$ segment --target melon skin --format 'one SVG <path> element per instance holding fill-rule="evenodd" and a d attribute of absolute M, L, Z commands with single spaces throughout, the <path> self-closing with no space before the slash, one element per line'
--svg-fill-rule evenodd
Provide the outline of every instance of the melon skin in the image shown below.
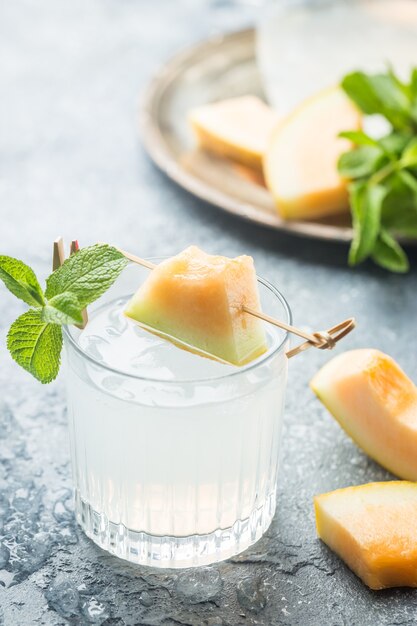
<path fill-rule="evenodd" d="M 249 95 L 221 101 L 201 106 L 191 110 L 188 116 L 189 122 L 201 147 L 219 156 L 226 157 L 260 172 L 262 171 L 263 157 L 272 133 L 278 119 L 276 113 L 257 97 Z"/>
<path fill-rule="evenodd" d="M 191 246 L 178 255 L 160 263 L 139 288 L 127 305 L 125 314 L 147 328 L 184 347 L 235 365 L 243 365 L 262 355 L 267 349 L 266 336 L 262 321 L 244 312 L 241 306 L 246 305 L 256 310 L 261 311 L 256 275 L 252 257 L 241 256 L 234 259 L 206 254 L 195 246 Z"/>
<path fill-rule="evenodd" d="M 319 536 L 362 580 L 367 586 L 374 590 L 400 586 L 417 587 L 417 483 L 404 481 L 393 481 L 369 484 L 341 489 L 314 497 L 317 531 Z"/>
<path fill-rule="evenodd" d="M 332 87 L 312 97 L 302 104 L 291 114 L 279 123 L 271 137 L 264 159 L 264 174 L 266 183 L 275 200 L 277 210 L 281 217 L 288 220 L 305 219 L 314 219 L 340 213 L 347 213 L 349 205 L 347 185 L 348 181 L 339 175 L 337 167 L 339 156 L 352 147 L 351 142 L 337 136 L 341 131 L 361 129 L 362 123 L 362 115 L 339 87 Z"/>
<path fill-rule="evenodd" d="M 378 463 L 397 476 L 406 480 L 417 481 L 417 388 L 393 359 L 380 351 L 371 349 L 362 349 L 349 351 L 339 355 L 326 364 L 313 378 L 310 384 L 313 391 L 356 444 Z"/>

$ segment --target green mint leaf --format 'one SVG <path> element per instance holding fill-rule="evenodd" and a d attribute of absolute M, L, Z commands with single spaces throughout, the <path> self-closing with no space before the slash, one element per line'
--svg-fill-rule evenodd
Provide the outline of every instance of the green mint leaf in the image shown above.
<path fill-rule="evenodd" d="M 389 74 L 384 74 L 368 75 L 362 72 L 353 72 L 345 77 L 342 82 L 342 87 L 351 100 L 366 114 L 370 115 L 379 114 L 384 116 L 391 124 L 396 129 L 400 130 L 414 127 L 414 123 L 411 108 L 411 104 L 410 100 L 399 85 L 397 79 Z"/>
<path fill-rule="evenodd" d="M 398 89 L 406 96 L 407 100 L 410 100 L 411 96 L 412 96 L 411 85 L 404 82 L 396 75 L 394 70 L 391 64 L 388 68 L 387 73 L 391 80 Z"/>
<path fill-rule="evenodd" d="M 417 96 L 417 68 L 413 68 L 412 72 L 411 73 L 410 88 L 412 93 L 416 98 Z"/>
<path fill-rule="evenodd" d="M 380 101 L 380 111 L 390 122 L 394 128 L 399 129 L 407 128 L 412 126 L 411 115 L 411 107 L 409 99 L 398 85 L 397 80 L 393 79 L 392 75 L 388 74 L 378 74 L 369 78 L 374 90 Z"/>
<path fill-rule="evenodd" d="M 411 173 L 405 170 L 400 170 L 386 181 L 385 185 L 387 190 L 387 194 L 383 202 L 381 221 L 384 228 L 397 236 L 400 235 L 411 238 L 417 238 L 417 181 Z"/>
<path fill-rule="evenodd" d="M 406 212 L 400 212 L 398 216 L 389 223 L 387 223 L 387 227 L 391 230 L 393 234 L 411 239 L 417 239 L 417 210 L 410 210 Z"/>
<path fill-rule="evenodd" d="M 354 235 L 349 254 L 349 265 L 355 265 L 366 259 L 372 252 L 378 237 L 380 228 L 382 203 L 386 192 L 386 187 L 379 185 L 371 185 L 364 183 L 355 183 L 350 186 L 350 197 L 352 216 L 353 221 Z"/>
<path fill-rule="evenodd" d="M 413 136 L 413 134 L 401 132 L 402 133 L 394 132 L 380 138 L 378 142 L 381 147 L 386 153 L 392 157 L 400 157 L 409 141 Z"/>
<path fill-rule="evenodd" d="M 42 306 L 45 302 L 43 293 L 35 274 L 32 269 L 20 260 L 6 256 L 0 256 L 0 278 L 11 293 L 31 306 Z"/>
<path fill-rule="evenodd" d="M 416 183 L 417 187 L 417 182 L 411 174 L 405 170 L 399 170 L 385 180 L 384 185 L 387 191 L 386 195 L 383 202 L 381 220 L 384 226 L 391 229 L 406 216 L 410 213 L 415 213 L 417 206 L 417 188 L 415 191 L 408 185 Z"/>
<path fill-rule="evenodd" d="M 411 73 L 410 88 L 411 98 L 412 102 L 411 107 L 412 114 L 415 121 L 417 120 L 417 68 L 414 68 Z"/>
<path fill-rule="evenodd" d="M 378 171 L 384 162 L 384 158 L 380 149 L 372 146 L 362 146 L 352 150 L 341 155 L 338 162 L 338 170 L 341 176 L 348 179 L 354 179 L 369 176 Z"/>
<path fill-rule="evenodd" d="M 409 142 L 405 148 L 400 161 L 400 166 L 404 168 L 413 168 L 417 167 L 417 136 Z"/>
<path fill-rule="evenodd" d="M 376 93 L 370 77 L 362 72 L 358 71 L 346 75 L 342 81 L 341 86 L 350 99 L 354 102 L 363 113 L 370 115 L 381 113 L 381 104 L 379 96 Z"/>
<path fill-rule="evenodd" d="M 400 132 L 393 132 L 379 139 L 374 139 L 362 131 L 344 131 L 338 135 L 353 142 L 357 146 L 372 147 L 379 151 L 381 155 L 384 154 L 390 159 L 398 158 L 401 155 L 413 136 L 408 133 Z"/>
<path fill-rule="evenodd" d="M 368 135 L 363 131 L 344 131 L 339 133 L 339 137 L 345 138 L 349 140 L 353 143 L 358 146 L 371 146 L 378 149 L 378 150 L 383 151 L 378 141 L 374 139 Z"/>
<path fill-rule="evenodd" d="M 45 294 L 48 300 L 65 292 L 70 292 L 76 296 L 82 309 L 95 301 L 113 284 L 128 262 L 119 250 L 106 244 L 97 244 L 81 250 L 67 259 L 62 266 L 53 272 L 47 280 L 47 285 Z"/>
<path fill-rule="evenodd" d="M 398 171 L 398 175 L 403 183 L 412 195 L 416 203 L 417 201 L 417 178 L 407 171 Z"/>
<path fill-rule="evenodd" d="M 82 308 L 76 296 L 70 292 L 65 292 L 53 297 L 48 301 L 47 305 L 42 308 L 42 317 L 43 321 L 60 325 L 65 324 L 79 324 L 83 322 L 82 312 L 81 314 Z"/>
<path fill-rule="evenodd" d="M 385 229 L 381 229 L 372 254 L 372 259 L 379 265 L 393 272 L 404 273 L 409 270 L 409 264 L 408 259 L 404 251 L 398 243 Z"/>
<path fill-rule="evenodd" d="M 381 223 L 384 228 L 396 236 L 400 235 L 410 238 L 417 238 L 417 181 L 411 173 L 405 170 L 400 170 L 386 180 L 384 184 L 387 190 L 382 207 Z"/>
<path fill-rule="evenodd" d="M 42 314 L 40 309 L 31 309 L 22 315 L 12 324 L 7 337 L 7 346 L 14 360 L 41 382 L 45 384 L 55 379 L 59 370 L 62 345 L 62 332 L 61 327 L 55 324 L 50 324 L 42 320 Z"/>

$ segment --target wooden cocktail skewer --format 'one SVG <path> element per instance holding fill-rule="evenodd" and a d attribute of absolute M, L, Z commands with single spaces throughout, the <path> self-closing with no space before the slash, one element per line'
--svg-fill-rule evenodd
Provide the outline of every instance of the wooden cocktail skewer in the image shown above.
<path fill-rule="evenodd" d="M 265 321 L 282 329 L 305 339 L 303 343 L 286 352 L 288 359 L 311 347 L 315 347 L 321 349 L 332 349 L 336 344 L 340 340 L 353 330 L 355 326 L 355 322 L 354 318 L 349 318 L 326 331 L 316 332 L 312 334 L 260 312 L 243 305 L 243 310 L 247 313 Z M 53 250 L 53 271 L 62 265 L 65 259 L 64 246 L 62 237 L 55 239 Z M 157 266 L 153 263 L 142 258 L 122 250 L 119 251 L 129 260 L 146 268 L 152 270 Z M 71 243 L 70 254 L 78 252 L 79 248 L 78 241 L 74 239 Z M 76 326 L 83 329 L 88 321 L 88 315 L 86 309 L 83 312 L 83 323 Z"/>
<path fill-rule="evenodd" d="M 64 263 L 65 257 L 63 238 L 59 237 L 54 241 L 53 248 L 53 272 Z"/>
<path fill-rule="evenodd" d="M 338 341 L 344 337 L 355 328 L 355 318 L 350 318 L 342 322 L 326 331 L 322 331 L 311 334 L 300 329 L 243 305 L 243 310 L 247 313 L 289 332 L 304 338 L 306 341 L 287 352 L 287 357 L 290 358 L 311 347 L 315 347 L 321 349 L 333 349 Z M 129 260 L 151 270 L 157 266 L 151 262 L 125 251 L 119 250 Z"/>
<path fill-rule="evenodd" d="M 65 255 L 63 238 L 59 237 L 54 241 L 53 248 L 53 272 L 64 263 L 65 259 Z M 82 312 L 83 322 L 80 324 L 76 324 L 76 328 L 84 329 L 88 321 L 88 314 L 85 308 Z M 78 240 L 72 240 L 70 247 L 70 255 L 71 255 L 79 251 L 79 247 Z"/>
<path fill-rule="evenodd" d="M 156 266 L 155 264 L 123 250 L 119 249 L 119 253 L 120 251 L 125 257 L 133 262 L 151 270 L 155 268 Z"/>
<path fill-rule="evenodd" d="M 87 309 L 83 309 L 81 313 L 82 315 L 83 320 L 81 324 L 77 324 L 76 327 L 82 329 L 84 329 L 86 325 L 88 322 L 88 316 Z M 78 240 L 72 240 L 70 246 L 70 255 L 77 253 L 80 250 Z"/>

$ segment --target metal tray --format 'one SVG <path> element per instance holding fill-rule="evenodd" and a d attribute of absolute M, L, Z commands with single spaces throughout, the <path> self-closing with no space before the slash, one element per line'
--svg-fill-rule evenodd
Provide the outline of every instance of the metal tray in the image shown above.
<path fill-rule="evenodd" d="M 251 93 L 264 97 L 255 58 L 255 32 L 251 29 L 209 39 L 177 55 L 165 64 L 147 88 L 141 111 L 141 136 L 146 149 L 153 160 L 170 178 L 197 197 L 241 218 L 282 231 L 320 239 L 347 242 L 351 240 L 352 230 L 348 216 L 341 216 L 312 221 L 286 222 L 277 215 L 272 198 L 266 188 L 257 181 L 250 171 L 198 149 L 187 123 L 187 113 L 191 107 L 222 99 Z"/>

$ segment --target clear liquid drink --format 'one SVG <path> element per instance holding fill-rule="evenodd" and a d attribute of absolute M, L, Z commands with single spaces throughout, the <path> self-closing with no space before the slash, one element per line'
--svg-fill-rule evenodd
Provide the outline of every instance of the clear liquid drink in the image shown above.
<path fill-rule="evenodd" d="M 84 332 L 69 327 L 65 333 L 68 411 L 77 518 L 87 535 L 106 550 L 132 562 L 163 567 L 187 567 L 222 560 L 241 551 L 259 539 L 270 523 L 275 510 L 275 494 L 279 445 L 287 371 L 286 334 L 278 329 L 268 329 L 269 352 L 245 367 L 237 368 L 187 352 L 144 330 L 123 315 L 124 306 L 148 271 L 133 265 L 128 267 L 110 291 L 89 311 L 90 320 Z M 259 285 L 265 311 L 289 321 L 289 308 L 275 289 L 263 282 Z"/>

